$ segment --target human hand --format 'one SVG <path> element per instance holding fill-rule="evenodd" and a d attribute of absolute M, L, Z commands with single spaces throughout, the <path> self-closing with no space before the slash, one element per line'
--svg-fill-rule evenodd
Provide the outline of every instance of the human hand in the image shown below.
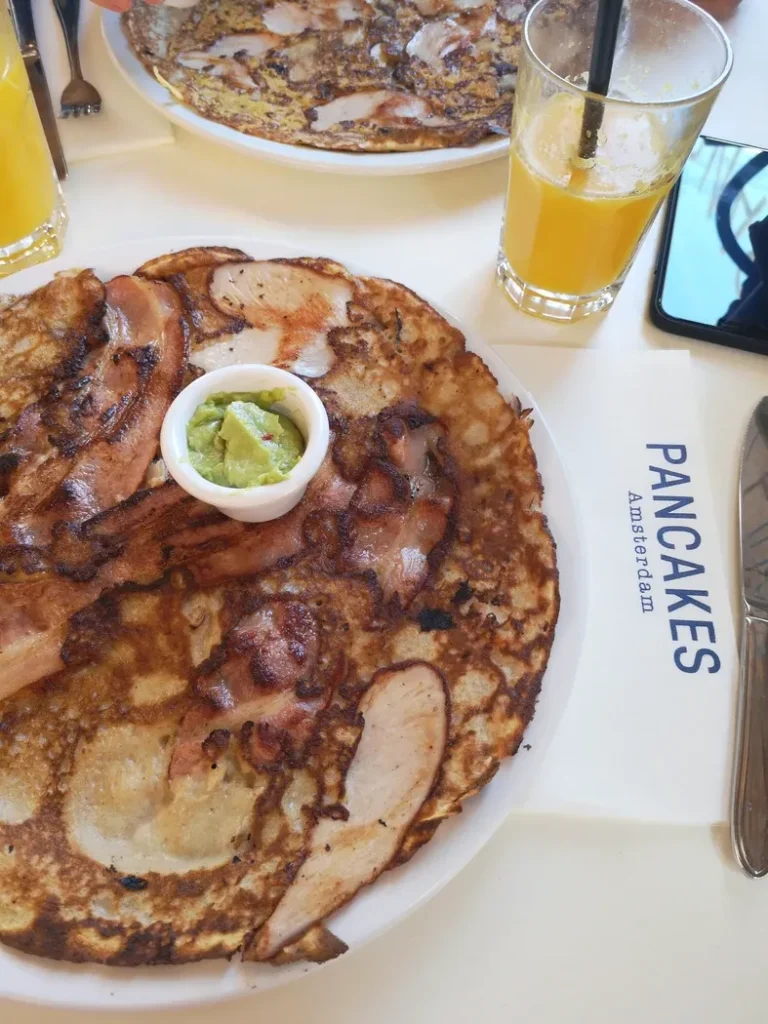
<path fill-rule="evenodd" d="M 104 8 L 115 12 L 122 13 L 128 10 L 132 5 L 132 0 L 93 0 L 94 3 Z M 165 0 L 145 0 L 148 3 L 156 5 L 162 4 Z"/>
<path fill-rule="evenodd" d="M 734 13 L 742 0 L 694 0 L 698 5 L 716 18 L 721 19 L 727 18 Z"/>

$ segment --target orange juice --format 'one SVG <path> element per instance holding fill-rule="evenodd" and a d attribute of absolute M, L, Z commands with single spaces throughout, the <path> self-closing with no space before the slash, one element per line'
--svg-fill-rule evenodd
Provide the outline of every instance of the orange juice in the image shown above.
<path fill-rule="evenodd" d="M 583 161 L 577 155 L 583 105 L 579 98 L 560 92 L 520 125 L 512 147 L 503 247 L 510 266 L 524 282 L 543 291 L 575 296 L 591 295 L 615 283 L 625 271 L 648 224 L 672 184 L 673 176 L 663 172 L 663 144 L 658 127 L 646 111 L 625 107 L 606 107 L 595 160 Z"/>
<path fill-rule="evenodd" d="M 15 39 L 0 28 L 0 250 L 32 235 L 53 216 L 57 200 L 57 190 L 50 155 L 24 67 Z"/>

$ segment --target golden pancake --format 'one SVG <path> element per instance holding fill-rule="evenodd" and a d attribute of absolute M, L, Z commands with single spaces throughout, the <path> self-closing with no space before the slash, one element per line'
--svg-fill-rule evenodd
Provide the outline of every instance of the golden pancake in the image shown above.
<path fill-rule="evenodd" d="M 107 323 L 113 306 L 123 311 L 119 340 L 109 330 L 95 346 L 121 344 L 155 324 L 145 390 L 159 387 L 179 321 L 184 331 L 189 375 L 258 357 L 299 373 L 313 386 L 328 411 L 333 439 L 325 463 L 295 510 L 268 524 L 240 524 L 188 496 L 171 481 L 144 488 L 85 519 L 71 502 L 43 540 L 15 530 L 19 512 L 11 512 L 0 580 L 0 819 L 0 939 L 39 956 L 127 965 L 182 962 L 241 951 L 245 959 L 279 962 L 336 956 L 345 947 L 324 925 L 325 918 L 387 868 L 409 859 L 517 750 L 534 709 L 554 634 L 559 605 L 555 547 L 540 509 L 543 491 L 529 437 L 530 415 L 502 399 L 494 377 L 459 332 L 414 293 L 391 281 L 353 276 L 341 265 L 322 259 L 254 261 L 237 251 L 197 249 L 161 257 L 106 286 Z M 77 462 L 53 444 L 47 461 L 60 459 L 58 489 L 100 439 L 89 435 Z M 20 448 L 6 501 L 31 457 L 28 433 L 10 431 L 5 448 Z M 132 428 L 157 441 L 151 408 Z M 43 420 L 54 397 L 43 395 L 33 404 Z M 126 387 L 118 375 L 101 378 L 103 387 Z M 111 444 L 119 463 L 121 439 Z"/>

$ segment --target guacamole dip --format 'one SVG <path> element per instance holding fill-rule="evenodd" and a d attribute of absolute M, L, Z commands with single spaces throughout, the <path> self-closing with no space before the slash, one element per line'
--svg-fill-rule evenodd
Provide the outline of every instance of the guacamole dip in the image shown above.
<path fill-rule="evenodd" d="M 276 483 L 285 479 L 302 456 L 305 445 L 300 431 L 288 417 L 269 410 L 284 397 L 284 391 L 277 389 L 250 393 L 218 393 L 212 395 L 196 409 L 187 426 L 187 439 L 191 465 L 208 481 L 226 487 L 248 487 Z"/>

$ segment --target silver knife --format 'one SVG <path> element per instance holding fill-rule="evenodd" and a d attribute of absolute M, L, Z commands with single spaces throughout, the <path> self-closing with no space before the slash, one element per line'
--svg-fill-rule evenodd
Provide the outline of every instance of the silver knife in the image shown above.
<path fill-rule="evenodd" d="M 25 65 L 33 95 L 43 127 L 57 174 L 60 180 L 66 179 L 68 170 L 57 127 L 55 115 L 37 42 L 31 4 L 31 0 L 12 0 L 10 5 L 23 60 Z"/>
<path fill-rule="evenodd" d="M 741 463 L 739 513 L 740 518 L 743 614 L 739 699 L 731 824 L 734 853 L 744 871 L 755 878 L 768 874 L 768 397 L 764 397 L 755 410 L 748 427 Z"/>

